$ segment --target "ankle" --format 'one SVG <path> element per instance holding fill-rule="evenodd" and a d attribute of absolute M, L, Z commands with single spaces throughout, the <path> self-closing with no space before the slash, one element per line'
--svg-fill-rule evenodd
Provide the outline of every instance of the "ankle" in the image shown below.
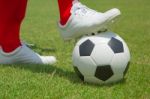
<path fill-rule="evenodd" d="M 59 9 L 60 15 L 60 23 L 61 25 L 65 25 L 67 22 L 71 14 L 70 12 L 73 5 L 73 1 L 75 0 L 58 0 Z"/>
<path fill-rule="evenodd" d="M 17 53 L 21 50 L 21 46 L 20 46 L 14 50 L 10 52 L 6 52 L 2 49 L 0 50 L 0 54 L 6 56 L 11 56 Z"/>
<path fill-rule="evenodd" d="M 10 45 L 4 46 L 6 45 L 2 46 L 2 51 L 5 53 L 12 53 L 13 52 L 21 46 L 21 44 L 18 44 L 14 45 Z"/>
<path fill-rule="evenodd" d="M 71 15 L 71 13 L 69 13 L 69 14 L 63 17 L 61 17 L 60 22 L 60 24 L 64 26 L 65 25 L 66 25 Z"/>

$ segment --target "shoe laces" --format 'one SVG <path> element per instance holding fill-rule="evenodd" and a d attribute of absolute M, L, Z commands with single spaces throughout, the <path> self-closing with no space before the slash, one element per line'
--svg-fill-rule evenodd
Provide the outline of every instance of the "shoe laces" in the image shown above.
<path fill-rule="evenodd" d="M 88 14 L 93 15 L 97 13 L 95 10 L 91 9 L 84 5 L 79 2 L 75 2 L 73 7 L 72 12 L 74 12 L 76 16 L 76 14 L 79 14 L 83 16 L 84 15 L 90 15 Z"/>

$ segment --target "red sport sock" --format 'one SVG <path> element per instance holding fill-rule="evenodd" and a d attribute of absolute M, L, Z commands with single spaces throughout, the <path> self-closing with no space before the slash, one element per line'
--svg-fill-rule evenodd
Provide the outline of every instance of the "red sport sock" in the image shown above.
<path fill-rule="evenodd" d="M 71 14 L 70 11 L 72 7 L 72 2 L 75 0 L 58 0 L 59 9 L 60 13 L 60 21 L 61 25 L 65 25 L 67 22 Z"/>
<path fill-rule="evenodd" d="M 14 51 L 17 47 L 21 46 L 20 38 L 19 36 L 21 23 L 24 17 L 25 13 L 26 6 L 27 4 L 27 0 L 0 0 L 0 46 L 2 47 L 3 51 L 8 53 Z"/>

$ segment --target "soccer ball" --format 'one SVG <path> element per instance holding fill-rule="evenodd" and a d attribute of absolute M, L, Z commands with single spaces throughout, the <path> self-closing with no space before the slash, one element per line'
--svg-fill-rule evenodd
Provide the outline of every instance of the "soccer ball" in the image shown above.
<path fill-rule="evenodd" d="M 80 79 L 86 82 L 88 82 L 98 84 L 105 84 L 119 81 L 123 79 L 128 69 L 130 61 L 130 53 L 127 45 L 123 39 L 119 36 L 116 34 L 112 32 L 106 32 L 91 36 L 86 36 L 80 39 L 77 43 L 74 49 L 72 57 L 73 61 L 73 66 L 75 71 L 78 75 Z"/>

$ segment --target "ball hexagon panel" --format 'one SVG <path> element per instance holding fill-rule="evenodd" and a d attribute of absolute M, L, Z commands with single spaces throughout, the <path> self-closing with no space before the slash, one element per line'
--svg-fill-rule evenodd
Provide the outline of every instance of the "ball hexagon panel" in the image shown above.
<path fill-rule="evenodd" d="M 77 64 L 78 66 L 78 68 L 83 75 L 90 76 L 94 75 L 94 74 L 96 70 L 96 65 L 94 61 L 93 61 L 91 57 L 82 57 L 84 58 L 80 58 L 80 62 L 79 60 Z"/>
<path fill-rule="evenodd" d="M 130 53 L 129 49 L 126 43 L 124 41 L 123 43 L 124 49 L 124 53 L 129 61 L 130 61 L 131 56 Z"/>
<path fill-rule="evenodd" d="M 79 48 L 80 56 L 90 56 L 93 50 L 94 46 L 95 46 L 93 42 L 88 39 L 89 40 L 87 40 L 80 45 Z"/>
<path fill-rule="evenodd" d="M 114 53 L 120 53 L 124 52 L 124 48 L 122 42 L 119 40 L 113 37 L 112 37 L 110 41 L 108 43 L 109 47 L 110 46 Z"/>
<path fill-rule="evenodd" d="M 97 66 L 96 72 L 95 73 L 95 77 L 96 77 L 101 80 L 104 81 L 109 80 L 107 79 L 112 78 L 110 77 L 114 75 L 112 74 L 114 74 L 110 65 L 105 65 L 107 66 Z"/>
<path fill-rule="evenodd" d="M 111 63 L 110 63 L 113 70 L 115 74 L 123 74 L 123 73 L 126 68 L 128 61 L 129 63 L 128 56 L 127 58 L 125 53 L 118 53 L 120 54 L 115 54 L 113 58 L 112 59 Z"/>
<path fill-rule="evenodd" d="M 77 46 L 74 48 L 73 55 L 73 65 L 78 67 L 78 68 L 82 74 L 87 76 L 91 76 L 95 74 L 96 66 L 97 66 L 93 60 L 90 56 L 81 57 L 79 54 L 79 46 Z"/>
<path fill-rule="evenodd" d="M 105 43 L 103 44 L 96 44 L 95 47 L 92 52 L 91 56 L 96 64 L 97 66 L 110 64 L 111 61 L 114 55 L 114 54 L 110 47 Z"/>

